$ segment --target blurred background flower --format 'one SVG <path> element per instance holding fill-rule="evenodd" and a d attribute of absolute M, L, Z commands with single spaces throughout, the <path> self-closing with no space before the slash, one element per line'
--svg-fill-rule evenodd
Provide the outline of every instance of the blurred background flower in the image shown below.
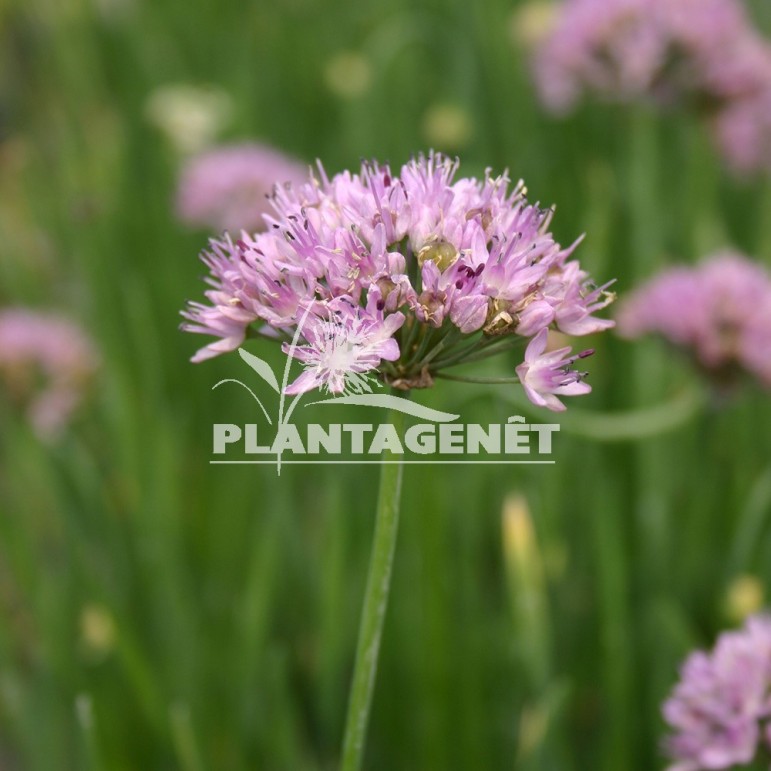
<path fill-rule="evenodd" d="M 765 387 L 771 387 L 771 361 L 768 357 L 771 335 L 771 315 L 765 310 L 771 306 L 771 275 L 759 265 L 742 255 L 734 252 L 723 252 L 705 259 L 699 266 L 668 269 L 625 298 L 618 313 L 618 331 L 624 337 L 635 338 L 647 333 L 654 333 L 673 343 L 692 356 L 699 365 L 719 382 L 730 384 L 741 369 L 753 376 Z"/>
<path fill-rule="evenodd" d="M 661 106 L 690 106 L 707 118 L 715 134 L 715 142 L 730 167 L 742 174 L 769 169 L 771 70 L 771 44 L 755 29 L 740 0 L 565 0 L 552 8 L 548 33 L 538 26 L 537 5 L 519 20 L 517 35 L 535 50 L 532 56 L 535 81 L 541 101 L 549 110 L 561 115 L 573 110 L 584 95 L 625 102 L 652 102 Z"/>
<path fill-rule="evenodd" d="M 764 605 L 765 595 L 763 584 L 755 575 L 738 575 L 730 582 L 727 588 L 725 598 L 725 611 L 728 618 L 734 623 L 741 623 L 748 617 L 761 611 Z"/>
<path fill-rule="evenodd" d="M 330 92 L 337 97 L 345 99 L 354 99 L 363 95 L 370 89 L 373 80 L 372 67 L 367 57 L 362 53 L 351 50 L 339 51 L 327 61 L 323 71 L 325 83 Z"/>
<path fill-rule="evenodd" d="M 468 111 L 458 105 L 443 103 L 436 103 L 428 108 L 423 117 L 423 134 L 428 145 L 442 151 L 453 151 L 460 150 L 466 147 L 472 139 L 474 131 L 474 126 L 472 118 Z"/>
<path fill-rule="evenodd" d="M 749 619 L 741 630 L 721 633 L 711 653 L 695 652 L 687 658 L 681 669 L 681 679 L 663 707 L 664 718 L 675 732 L 667 741 L 667 748 L 674 761 L 671 771 L 699 771 L 703 769 L 726 769 L 751 763 L 758 753 L 765 755 L 771 744 L 768 721 L 771 716 L 771 618 L 760 615 Z"/>
<path fill-rule="evenodd" d="M 147 119 L 163 133 L 175 149 L 182 153 L 194 153 L 200 151 L 215 140 L 223 129 L 229 125 L 233 111 L 232 99 L 224 90 L 211 86 L 200 86 L 181 83 L 163 85 L 154 89 L 147 97 L 144 108 Z"/>
<path fill-rule="evenodd" d="M 559 17 L 560 5 L 552 0 L 532 0 L 518 5 L 512 13 L 510 20 L 510 33 L 513 44 L 521 46 L 529 52 L 542 42 L 548 36 Z"/>
<path fill-rule="evenodd" d="M 256 143 L 240 143 L 212 148 L 188 160 L 180 173 L 176 202 L 177 216 L 186 224 L 219 232 L 227 229 L 238 235 L 242 230 L 253 232 L 267 229 L 264 215 L 272 213 L 271 197 L 275 186 L 289 184 L 300 185 L 306 181 L 308 174 L 307 167 L 274 148 Z"/>
<path fill-rule="evenodd" d="M 92 343 L 78 326 L 65 318 L 24 308 L 0 308 L 0 378 L 10 401 L 24 406 L 31 424 L 41 437 L 47 439 L 53 438 L 63 429 L 77 407 L 96 370 L 98 357 Z"/>

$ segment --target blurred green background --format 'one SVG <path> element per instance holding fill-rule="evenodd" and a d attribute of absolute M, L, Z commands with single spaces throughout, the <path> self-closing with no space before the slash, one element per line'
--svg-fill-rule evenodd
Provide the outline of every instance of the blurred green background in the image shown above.
<path fill-rule="evenodd" d="M 336 172 L 369 156 L 399 164 L 429 146 L 462 155 L 461 174 L 481 174 L 487 165 L 527 180 L 531 200 L 557 204 L 554 232 L 564 244 L 587 231 L 577 256 L 600 282 L 616 276 L 621 294 L 668 262 L 690 261 L 729 243 L 768 264 L 771 260 L 771 184 L 726 175 L 699 123 L 687 114 L 656 115 L 644 109 L 589 105 L 566 121 L 542 114 L 530 83 L 525 49 L 517 34 L 517 2 L 310 0 L 242 3 L 151 0 L 7 0 L 0 7 L 0 303 L 56 308 L 81 321 L 100 347 L 104 366 L 77 423 L 56 444 L 41 443 L 17 414 L 0 410 L 0 768 L 4 771 L 241 771 L 310 771 L 336 768 L 372 531 L 377 468 L 264 468 L 209 466 L 212 422 L 245 422 L 254 410 L 248 394 L 210 390 L 219 379 L 245 374 L 236 355 L 193 366 L 187 361 L 203 340 L 178 332 L 180 308 L 203 291 L 198 253 L 208 234 L 185 230 L 173 217 L 173 195 L 182 154 L 148 108 L 159 88 L 180 84 L 217 89 L 231 103 L 217 140 L 259 139 Z M 632 771 L 662 767 L 660 706 L 684 654 L 759 604 L 771 578 L 771 411 L 767 396 L 751 388 L 695 411 L 682 399 L 695 385 L 690 369 L 656 342 L 625 343 L 608 334 L 592 341 L 591 396 L 572 403 L 555 442 L 555 466 L 510 468 L 409 467 L 405 475 L 402 525 L 365 765 L 371 771 L 506 769 Z M 444 382 L 419 400 L 487 424 L 522 409 L 518 392 Z M 665 405 L 657 426 L 647 411 L 629 423 L 602 416 Z M 282 355 L 259 341 L 251 349 L 276 363 Z M 768 29 L 771 7 L 757 4 L 757 20 Z M 513 371 L 514 359 L 494 362 L 495 372 Z"/>

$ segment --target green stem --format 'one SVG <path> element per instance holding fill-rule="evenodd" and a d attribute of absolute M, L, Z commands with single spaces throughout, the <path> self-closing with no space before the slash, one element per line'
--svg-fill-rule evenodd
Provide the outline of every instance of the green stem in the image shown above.
<path fill-rule="evenodd" d="M 574 408 L 560 418 L 561 432 L 602 442 L 633 442 L 655 437 L 677 429 L 693 420 L 707 406 L 707 393 L 699 387 L 691 387 L 679 393 L 667 401 L 650 406 L 620 412 L 592 412 Z M 502 396 L 524 414 L 543 415 L 543 408 L 536 407 L 521 393 L 508 389 Z"/>
<path fill-rule="evenodd" d="M 197 743 L 197 737 L 191 721 L 190 708 L 184 703 L 174 703 L 170 709 L 170 717 L 172 738 L 181 767 L 185 771 L 203 771 L 204 765 Z"/>
<path fill-rule="evenodd" d="M 408 358 L 411 354 L 412 345 L 414 344 L 421 325 L 413 315 L 407 321 L 400 331 L 402 339 L 400 346 L 401 352 L 403 357 Z"/>
<path fill-rule="evenodd" d="M 485 337 L 481 334 L 471 342 L 458 350 L 454 354 L 444 357 L 440 357 L 433 363 L 436 368 L 452 366 L 452 364 L 463 361 L 469 355 L 477 351 L 483 346 Z"/>
<path fill-rule="evenodd" d="M 429 347 L 429 342 L 433 336 L 434 330 L 430 325 L 425 324 L 421 326 L 418 346 L 415 353 L 408 360 L 405 366 L 408 370 L 412 368 L 416 361 L 420 361 L 425 354 Z"/>
<path fill-rule="evenodd" d="M 508 336 L 504 338 L 494 338 L 478 347 L 476 351 L 469 351 L 468 355 L 464 356 L 452 361 L 440 360 L 434 363 L 434 367 L 438 369 L 458 365 L 464 365 L 470 363 L 481 361 L 516 348 L 522 348 L 525 342 L 525 338 Z"/>
<path fill-rule="evenodd" d="M 341 771 L 359 771 L 361 766 L 377 668 L 379 651 L 390 586 L 393 560 L 398 530 L 399 506 L 403 467 L 398 457 L 386 449 L 382 458 L 374 537 L 358 639 L 353 677 L 350 694 L 342 754 Z M 399 435 L 402 431 L 405 420 L 404 413 L 392 409 L 389 414 L 389 420 Z"/>
<path fill-rule="evenodd" d="M 487 385 L 502 385 L 519 384 L 521 380 L 517 377 L 494 377 L 490 378 L 484 377 L 469 377 L 452 375 L 442 372 L 436 372 L 433 377 L 454 381 L 468 383 Z"/>
<path fill-rule="evenodd" d="M 75 706 L 77 720 L 81 730 L 86 752 L 87 759 L 87 763 L 86 767 L 91 771 L 100 771 L 103 767 L 98 746 L 94 716 L 93 702 L 90 695 L 80 694 L 76 697 Z"/>
<path fill-rule="evenodd" d="M 452 329 L 447 333 L 446 333 L 426 355 L 415 364 L 413 365 L 414 371 L 420 371 L 435 359 L 438 355 L 448 344 L 448 340 L 453 342 L 456 338 L 455 334 L 456 330 Z"/>

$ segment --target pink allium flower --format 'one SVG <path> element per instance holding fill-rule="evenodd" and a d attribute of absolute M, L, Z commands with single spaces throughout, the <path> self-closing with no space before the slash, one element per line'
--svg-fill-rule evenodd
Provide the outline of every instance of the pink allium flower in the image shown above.
<path fill-rule="evenodd" d="M 694 652 L 685 661 L 680 672 L 681 679 L 663 706 L 663 717 L 676 733 L 666 741 L 666 750 L 673 760 L 669 771 L 701 771 L 705 769 L 724 769 L 751 763 L 762 744 L 768 749 L 771 738 L 768 721 L 771 716 L 771 616 L 756 616 L 749 619 L 741 630 L 723 633 L 711 652 Z"/>
<path fill-rule="evenodd" d="M 13 401 L 18 401 L 26 405 L 30 422 L 42 437 L 49 438 L 61 430 L 80 401 L 83 389 L 96 370 L 98 357 L 91 342 L 77 326 L 67 319 L 22 308 L 0 309 L 0 379 L 7 389 Z"/>
<path fill-rule="evenodd" d="M 659 100 L 700 91 L 704 88 L 704 80 L 727 71 L 720 62 L 749 28 L 739 0 L 564 0 L 551 32 L 540 45 L 534 61 L 537 86 L 544 102 L 550 108 L 560 113 L 572 108 L 585 89 L 608 98 L 628 100 L 651 96 Z"/>
<path fill-rule="evenodd" d="M 571 396 L 589 393 L 592 388 L 582 380 L 587 374 L 573 370 L 572 365 L 578 360 L 588 357 L 594 351 L 588 350 L 573 356 L 565 356 L 570 352 L 570 348 L 562 348 L 557 350 L 546 352 L 548 330 L 543 328 L 531 341 L 526 349 L 524 362 L 515 369 L 527 396 L 534 404 L 547 407 L 554 411 L 565 411 L 565 406 L 556 396 Z"/>
<path fill-rule="evenodd" d="M 649 100 L 659 104 L 692 102 L 707 116 L 716 143 L 730 166 L 741 173 L 771 168 L 771 45 L 753 29 L 740 0 L 565 0 L 559 6 L 551 32 L 545 36 L 536 51 L 533 64 L 537 88 L 544 106 L 557 114 L 571 111 L 586 91 L 617 102 Z"/>
<path fill-rule="evenodd" d="M 708 258 L 699 266 L 668 269 L 634 292 L 622 303 L 618 316 L 618 330 L 623 337 L 635 338 L 647 333 L 656 333 L 690 352 L 703 368 L 718 375 L 728 374 L 738 366 L 755 376 L 767 387 L 771 387 L 771 314 L 767 309 L 771 307 L 771 276 L 764 268 L 738 253 L 724 252 Z"/>
<path fill-rule="evenodd" d="M 276 184 L 292 183 L 301 184 L 307 180 L 307 167 L 270 147 L 252 143 L 220 147 L 208 150 L 188 161 L 180 176 L 176 203 L 178 216 L 185 223 L 217 230 L 258 231 L 266 227 L 262 216 L 271 210 L 268 198 Z"/>
<path fill-rule="evenodd" d="M 323 169 L 305 185 L 277 187 L 266 233 L 214 240 L 204 259 L 211 272 L 208 304 L 189 303 L 184 329 L 219 338 L 194 356 L 196 362 L 239 347 L 251 327 L 290 341 L 299 327 L 308 345 L 286 349 L 311 367 L 290 388 L 297 392 L 322 386 L 336 392 L 345 386 L 345 372 L 378 371 L 384 381 L 405 389 L 430 385 L 437 371 L 462 362 L 466 345 L 473 344 L 475 355 L 504 335 L 524 342 L 550 327 L 581 336 L 603 330 L 614 323 L 593 316 L 613 299 L 606 286 L 597 289 L 572 256 L 576 244 L 564 250 L 548 232 L 553 211 L 528 204 L 522 183 L 509 190 L 508 176 L 455 180 L 458 162 L 434 153 L 405 164 L 397 175 L 388 167 L 366 162 L 358 175 L 345 172 L 328 179 Z M 349 339 L 345 345 L 329 324 L 342 328 Z M 556 402 L 538 397 L 537 404 Z"/>

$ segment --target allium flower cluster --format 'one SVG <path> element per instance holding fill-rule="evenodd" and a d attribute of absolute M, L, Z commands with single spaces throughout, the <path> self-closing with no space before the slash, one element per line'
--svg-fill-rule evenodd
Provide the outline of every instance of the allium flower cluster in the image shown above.
<path fill-rule="evenodd" d="M 668 771 L 701 771 L 705 769 L 726 769 L 752 762 L 760 748 L 771 749 L 771 616 L 750 617 L 741 630 L 723 633 L 711 652 L 694 652 L 686 660 L 681 669 L 679 682 L 663 706 L 663 716 L 675 733 L 666 741 L 666 749 L 673 761 Z"/>
<path fill-rule="evenodd" d="M 10 397 L 11 402 L 23 405 L 34 428 L 44 438 L 49 438 L 62 429 L 81 400 L 84 388 L 96 370 L 98 358 L 93 345 L 80 328 L 67 319 L 22 308 L 0 309 L 0 382 Z"/>
<path fill-rule="evenodd" d="M 261 230 L 265 226 L 263 215 L 272 210 L 267 199 L 276 183 L 290 182 L 299 184 L 307 180 L 307 169 L 303 164 L 267 146 L 252 143 L 218 147 L 206 151 L 188 161 L 180 176 L 176 205 L 179 218 L 189 225 L 207 227 L 219 231 Z"/>
<path fill-rule="evenodd" d="M 551 30 L 538 47 L 534 59 L 536 82 L 542 101 L 552 112 L 565 113 L 572 109 L 586 91 L 608 99 L 624 101 L 649 100 L 666 105 L 689 101 L 706 116 L 717 143 L 730 165 L 742 172 L 771 167 L 771 45 L 753 28 L 740 0 L 563 0 Z"/>
<path fill-rule="evenodd" d="M 395 175 L 387 165 L 364 163 L 359 174 L 344 172 L 329 179 L 322 168 L 305 185 L 277 187 L 272 198 L 274 213 L 266 216 L 266 232 L 214 240 L 203 258 L 210 270 L 208 304 L 190 303 L 183 328 L 219 338 L 195 354 L 195 362 L 237 348 L 253 330 L 282 340 L 286 351 L 310 367 L 290 388 L 293 393 L 323 386 L 336 393 L 344 389 L 344 374 L 379 371 L 381 380 L 402 389 L 428 386 L 443 368 L 484 357 L 517 342 L 532 340 L 520 373 L 530 398 L 553 409 L 565 409 L 554 395 L 580 393 L 590 390 L 563 354 L 545 353 L 547 329 L 554 328 L 570 335 L 586 335 L 614 325 L 593 315 L 613 299 L 606 286 L 597 287 L 571 256 L 576 244 L 564 250 L 548 232 L 553 211 L 528 204 L 522 183 L 510 190 L 507 176 L 455 180 L 458 163 L 436 153 L 410 161 Z M 299 331 L 305 343 L 299 347 L 288 344 Z M 343 333 L 330 331 L 330 321 Z"/>
<path fill-rule="evenodd" d="M 647 333 L 658 334 L 689 352 L 703 368 L 718 378 L 731 378 L 738 370 L 744 370 L 760 380 L 766 387 L 771 387 L 771 276 L 764 268 L 738 253 L 723 252 L 712 256 L 695 267 L 679 267 L 666 270 L 626 298 L 619 309 L 618 330 L 623 337 L 635 338 Z"/>

